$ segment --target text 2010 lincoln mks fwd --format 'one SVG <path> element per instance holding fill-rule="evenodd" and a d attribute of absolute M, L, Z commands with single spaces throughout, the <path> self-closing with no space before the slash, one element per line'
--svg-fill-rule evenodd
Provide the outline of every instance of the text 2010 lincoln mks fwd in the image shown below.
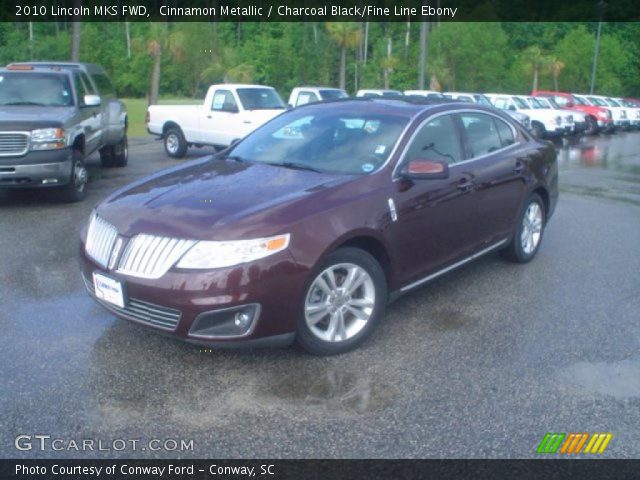
<path fill-rule="evenodd" d="M 396 99 L 370 99 L 311 104 L 281 114 L 226 151 L 159 173 L 116 191 L 96 207 L 81 235 L 81 269 L 88 292 L 114 315 L 195 343 L 214 346 L 288 345 L 295 340 L 308 351 L 325 355 L 345 352 L 361 344 L 382 317 L 388 301 L 488 252 L 499 250 L 510 260 L 523 263 L 532 259 L 539 249 L 545 225 L 553 213 L 558 198 L 556 152 L 551 144 L 535 139 L 509 117 L 490 107 L 457 103 L 424 104 Z"/>

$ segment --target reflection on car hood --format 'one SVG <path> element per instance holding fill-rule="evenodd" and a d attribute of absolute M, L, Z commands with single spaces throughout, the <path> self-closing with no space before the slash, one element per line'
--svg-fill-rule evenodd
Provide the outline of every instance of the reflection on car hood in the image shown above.
<path fill-rule="evenodd" d="M 31 106 L 4 106 L 0 105 L 0 128 L 3 130 L 31 130 L 32 128 L 55 127 L 60 127 L 75 114 L 75 108 L 71 107 L 53 107 Z"/>
<path fill-rule="evenodd" d="M 122 235 L 129 236 L 141 233 L 192 239 L 217 239 L 246 238 L 252 235 L 268 235 L 274 233 L 305 212 L 305 207 L 297 208 L 300 202 L 308 202 L 308 206 L 313 208 L 312 195 L 316 192 L 349 181 L 355 177 L 296 170 L 256 163 L 207 159 L 169 170 L 140 181 L 113 194 L 98 207 L 98 214 L 114 225 Z"/>

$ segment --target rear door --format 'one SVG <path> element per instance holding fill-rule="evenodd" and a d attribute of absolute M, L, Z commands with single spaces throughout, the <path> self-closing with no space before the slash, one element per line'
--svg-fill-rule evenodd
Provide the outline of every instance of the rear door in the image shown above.
<path fill-rule="evenodd" d="M 476 250 L 507 238 L 510 233 L 526 192 L 525 178 L 528 172 L 530 163 L 538 153 L 534 150 L 530 151 L 528 144 L 524 142 L 517 129 L 507 121 L 496 115 L 486 112 L 459 112 L 459 117 L 465 150 L 465 160 L 453 168 L 463 171 L 472 179 L 473 185 L 473 228 L 470 234 L 474 239 Z"/>

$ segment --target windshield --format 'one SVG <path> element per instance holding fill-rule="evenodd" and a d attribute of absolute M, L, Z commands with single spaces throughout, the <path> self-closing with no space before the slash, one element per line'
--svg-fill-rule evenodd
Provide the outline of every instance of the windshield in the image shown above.
<path fill-rule="evenodd" d="M 56 106 L 69 106 L 73 105 L 73 99 L 67 75 L 39 73 L 4 72 L 0 74 L 0 105 L 15 105 Z"/>
<path fill-rule="evenodd" d="M 579 105 L 588 106 L 588 103 L 582 98 L 578 96 L 575 96 L 573 97 L 575 102 L 574 103 Z"/>
<path fill-rule="evenodd" d="M 533 97 L 526 97 L 526 100 L 533 109 L 544 109 L 548 108 L 548 107 L 544 105 L 536 99 Z"/>
<path fill-rule="evenodd" d="M 336 113 L 327 109 L 314 113 L 306 109 L 289 111 L 271 121 L 248 136 L 230 152 L 229 156 L 242 161 L 258 162 L 329 173 L 368 174 L 383 166 L 409 119 L 405 117 L 380 114 Z"/>
<path fill-rule="evenodd" d="M 607 98 L 605 99 L 609 104 L 611 106 L 616 107 L 620 107 L 621 105 L 617 102 L 611 98 Z"/>
<path fill-rule="evenodd" d="M 336 89 L 324 89 L 319 91 L 320 95 L 323 100 L 331 100 L 335 99 L 346 98 L 348 97 L 347 93 L 342 90 Z"/>
<path fill-rule="evenodd" d="M 286 109 L 284 103 L 275 90 L 268 88 L 238 88 L 237 93 L 243 105 L 246 110 Z"/>
<path fill-rule="evenodd" d="M 488 106 L 493 106 L 486 96 L 479 94 L 478 94 L 474 96 L 478 104 Z"/>
<path fill-rule="evenodd" d="M 595 97 L 588 97 L 588 100 L 594 105 L 600 106 L 604 106 L 604 107 L 608 106 L 607 103 L 600 99 Z"/>
<path fill-rule="evenodd" d="M 515 104 L 521 109 L 530 109 L 531 107 L 522 99 L 518 97 L 512 97 Z"/>

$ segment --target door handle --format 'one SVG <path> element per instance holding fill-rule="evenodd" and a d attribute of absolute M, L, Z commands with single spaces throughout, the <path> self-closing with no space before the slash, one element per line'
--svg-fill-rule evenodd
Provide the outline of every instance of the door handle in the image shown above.
<path fill-rule="evenodd" d="M 464 192 L 470 191 L 474 184 L 469 178 L 463 178 L 457 183 L 456 187 Z"/>
<path fill-rule="evenodd" d="M 248 120 L 244 120 L 243 123 L 246 124 L 251 124 L 252 122 Z"/>
<path fill-rule="evenodd" d="M 513 169 L 514 173 L 518 173 L 516 174 L 522 173 L 525 167 L 523 161 L 519 160 L 518 159 Z"/>
<path fill-rule="evenodd" d="M 213 117 L 210 115 L 205 116 L 209 119 L 210 119 Z"/>

